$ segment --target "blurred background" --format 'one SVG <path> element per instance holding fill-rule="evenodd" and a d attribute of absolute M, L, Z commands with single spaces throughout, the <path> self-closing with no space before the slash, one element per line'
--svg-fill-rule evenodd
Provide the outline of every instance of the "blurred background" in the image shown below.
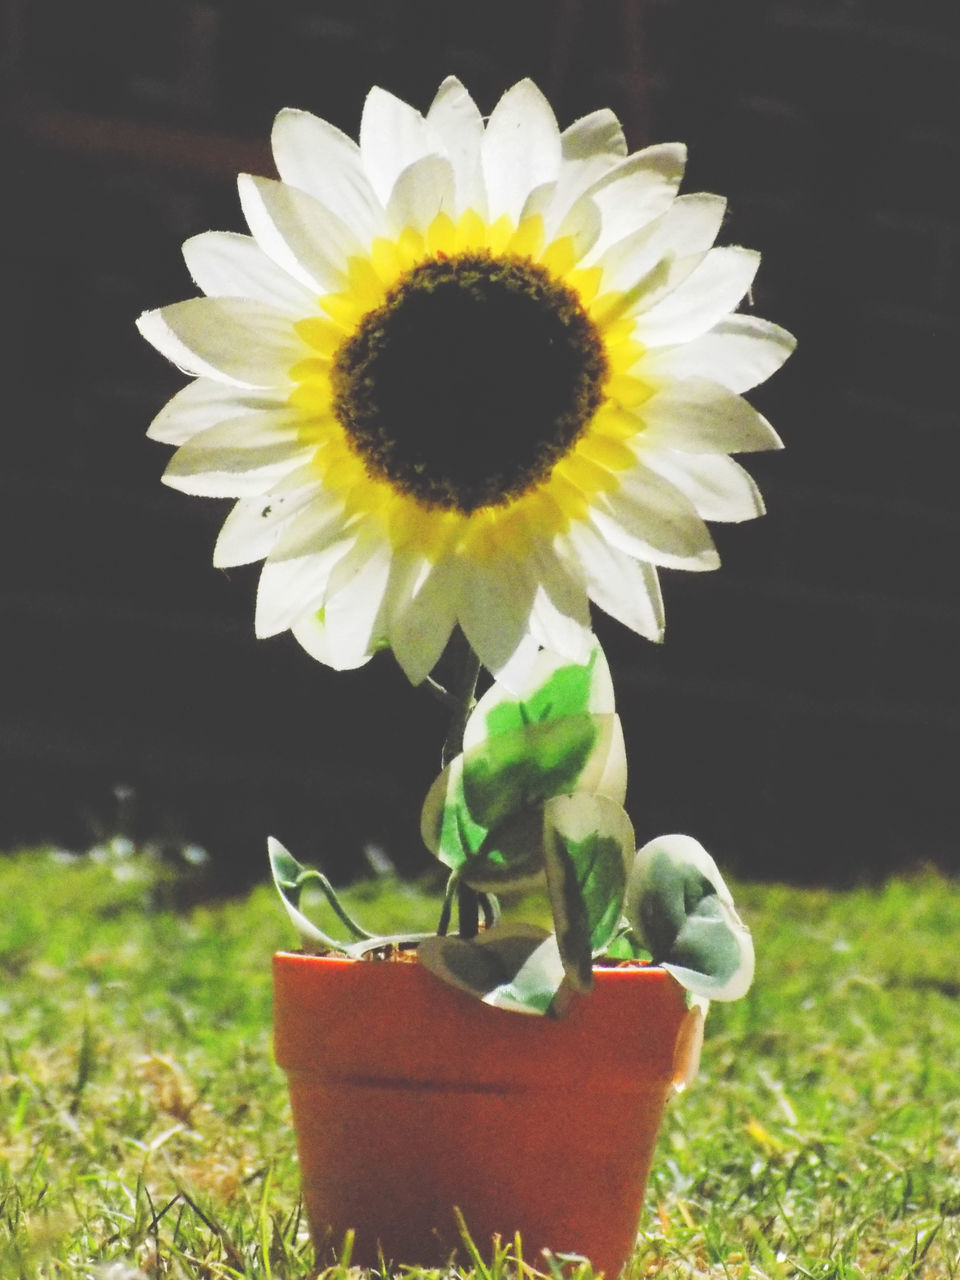
<path fill-rule="evenodd" d="M 749 459 L 770 508 L 764 521 L 715 530 L 724 566 L 715 575 L 664 574 L 668 642 L 659 648 L 597 618 L 614 673 L 631 762 L 630 811 L 640 840 L 670 829 L 696 833 L 725 867 L 752 878 L 846 882 L 929 861 L 957 870 L 960 612 L 957 590 L 957 363 L 960 350 L 957 90 L 960 62 L 955 0 L 372 0 L 3 0 L 4 80 L 3 461 L 0 471 L 0 849 L 46 841 L 76 850 L 113 835 L 206 847 L 219 884 L 241 886 L 262 873 L 268 832 L 343 880 L 363 865 L 363 849 L 382 849 L 405 872 L 429 864 L 418 837 L 419 804 L 437 769 L 444 713 L 383 655 L 357 673 L 336 674 L 310 660 L 291 638 L 253 639 L 254 568 L 223 573 L 210 567 L 213 542 L 229 504 L 184 497 L 159 484 L 169 450 L 144 438 L 149 420 L 184 380 L 135 334 L 137 313 L 193 294 L 178 246 L 205 228 L 243 230 L 233 179 L 237 170 L 273 173 L 266 141 L 274 112 L 287 104 L 311 109 L 355 136 L 366 89 L 376 82 L 425 109 L 444 74 L 458 73 L 486 112 L 512 81 L 529 74 L 549 93 L 562 126 L 600 105 L 616 109 L 632 146 L 680 138 L 691 146 L 686 190 L 719 191 L 731 201 L 722 240 L 762 250 L 754 309 L 798 334 L 799 354 L 751 400 L 774 420 L 788 451 Z"/>

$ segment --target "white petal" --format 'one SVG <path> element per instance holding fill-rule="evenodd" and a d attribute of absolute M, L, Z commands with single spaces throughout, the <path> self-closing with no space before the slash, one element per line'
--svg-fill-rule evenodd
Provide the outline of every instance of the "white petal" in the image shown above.
<path fill-rule="evenodd" d="M 229 452 L 236 450 L 248 452 L 281 447 L 289 452 L 293 451 L 299 444 L 303 418 L 300 410 L 287 405 L 272 407 L 241 415 L 234 419 L 220 422 L 193 438 L 178 450 L 177 456 L 189 457 L 204 454 L 213 456 L 222 451 Z"/>
<path fill-rule="evenodd" d="M 696 254 L 680 258 L 670 255 L 659 258 L 645 275 L 624 291 L 611 290 L 590 309 L 596 323 L 603 326 L 612 322 L 625 314 L 638 315 L 672 292 L 689 277 L 702 260 L 702 255 Z"/>
<path fill-rule="evenodd" d="M 542 585 L 537 589 L 530 615 L 530 633 L 537 642 L 563 655 L 573 662 L 586 663 L 595 640 L 589 624 L 586 625 L 560 610 Z"/>
<path fill-rule="evenodd" d="M 389 620 L 389 638 L 390 648 L 411 684 L 417 685 L 428 676 L 438 662 L 456 624 L 461 592 L 462 572 L 456 562 L 443 559 L 415 577 L 410 586 L 410 594 L 398 595 Z"/>
<path fill-rule="evenodd" d="M 374 86 L 365 100 L 360 127 L 360 149 L 365 173 L 382 204 L 386 206 L 398 177 L 409 165 L 438 150 L 438 142 L 422 115 L 414 108 L 383 89 Z"/>
<path fill-rule="evenodd" d="M 696 193 L 677 197 L 660 221 L 656 242 L 665 251 L 681 256 L 704 252 L 712 246 L 720 229 L 726 212 L 727 200 L 723 197 L 707 193 Z"/>
<path fill-rule="evenodd" d="M 529 79 L 517 83 L 501 97 L 490 116 L 482 143 L 482 163 L 488 198 L 488 210 L 491 220 L 505 214 L 517 222 L 529 192 L 542 183 L 554 180 L 559 173 L 561 158 L 560 134 L 552 109 L 540 90 Z"/>
<path fill-rule="evenodd" d="M 236 503 L 223 524 L 214 549 L 213 560 L 214 567 L 225 568 L 252 563 L 269 555 L 284 525 L 312 496 L 312 488 L 304 487 L 298 491 L 280 495 L 272 494 L 252 499 L 242 499 Z"/>
<path fill-rule="evenodd" d="M 686 160 L 686 149 L 680 144 L 657 144 L 627 157 L 592 185 L 588 192 L 600 207 L 604 223 L 603 234 L 597 248 L 601 251 L 624 238 L 643 224 L 664 212 L 672 203 L 682 178 Z"/>
<path fill-rule="evenodd" d="M 531 192 L 524 205 L 521 215 L 521 220 L 538 214 L 543 220 L 546 243 L 568 235 L 572 241 L 576 262 L 584 257 L 598 240 L 602 227 L 602 219 L 596 204 L 589 198 L 578 199 L 579 185 L 576 180 L 576 166 L 566 166 L 559 181 L 542 184 Z"/>
<path fill-rule="evenodd" d="M 591 512 L 594 524 L 613 544 L 634 557 L 654 564 L 691 570 L 704 570 L 717 568 L 719 560 L 706 526 L 686 498 L 654 473 L 642 466 L 619 474 L 620 488 L 598 500 Z"/>
<path fill-rule="evenodd" d="M 337 670 L 353 669 L 365 663 L 372 654 L 376 643 L 375 624 L 381 605 L 389 571 L 390 559 L 389 551 L 383 543 L 359 540 L 352 549 L 340 559 L 331 573 L 323 606 L 324 662 Z M 312 629 L 309 617 L 303 626 L 299 620 L 291 629 L 295 637 L 303 644 L 308 629 Z"/>
<path fill-rule="evenodd" d="M 360 150 L 356 142 L 331 124 L 305 111 L 284 108 L 276 117 L 272 134 L 272 147 L 278 172 L 285 183 L 303 190 L 326 206 L 341 222 L 352 228 L 361 239 L 368 241 L 379 233 L 382 221 L 382 206 L 364 172 Z"/>
<path fill-rule="evenodd" d="M 528 197 L 531 212 L 538 211 L 543 216 L 547 242 L 566 235 L 573 237 L 577 258 L 584 256 L 600 237 L 602 217 L 598 206 L 586 193 L 626 156 L 626 144 L 621 125 L 612 111 L 601 109 L 577 121 L 561 134 L 562 163 L 556 182 L 540 188 L 536 196 L 536 209 Z"/>
<path fill-rule="evenodd" d="M 711 249 L 690 276 L 671 293 L 639 316 L 636 333 L 640 341 L 647 347 L 658 347 L 692 340 L 707 332 L 737 307 L 749 289 L 759 265 L 760 253 L 738 247 L 722 247 Z"/>
<path fill-rule="evenodd" d="M 713 243 L 723 220 L 726 204 L 724 198 L 703 194 L 678 197 L 663 215 L 609 248 L 599 260 L 604 272 L 604 288 L 629 291 L 664 259 L 687 264 L 683 277 L 690 274 Z M 637 302 L 646 310 L 655 298 L 645 291 Z M 674 287 L 681 279 L 674 278 Z"/>
<path fill-rule="evenodd" d="M 666 479 L 692 502 L 700 516 L 706 520 L 738 522 L 764 515 L 764 503 L 757 485 L 744 469 L 732 459 L 722 454 L 698 454 L 661 451 L 644 456 L 644 463 Z"/>
<path fill-rule="evenodd" d="M 531 634 L 545 647 L 575 662 L 586 663 L 597 643 L 591 629 L 591 621 L 585 586 L 579 574 L 573 571 L 573 564 L 563 564 L 549 546 L 543 545 L 535 548 L 531 558 L 531 566 L 538 580 L 538 584 L 531 613 Z"/>
<path fill-rule="evenodd" d="M 627 146 L 622 127 L 616 116 L 611 110 L 604 108 L 580 118 L 561 133 L 562 157 L 568 161 L 591 159 L 599 155 L 608 159 L 611 165 L 627 155 Z"/>
<path fill-rule="evenodd" d="M 348 256 L 360 252 L 360 243 L 352 230 L 320 202 L 298 189 L 273 180 L 241 174 L 237 180 L 242 209 L 251 231 L 264 252 L 286 271 L 315 293 L 341 290 L 347 281 L 344 270 Z"/>
<path fill-rule="evenodd" d="M 456 198 L 456 211 L 458 215 L 468 209 L 473 209 L 482 216 L 486 215 L 486 196 L 480 157 L 484 128 L 480 111 L 460 81 L 454 77 L 448 77 L 441 85 L 426 117 L 428 124 L 440 142 L 453 167 Z"/>
<path fill-rule="evenodd" d="M 322 614 L 319 610 L 300 619 L 291 626 L 291 633 L 305 651 L 316 660 L 326 665 L 332 665 L 327 633 Z"/>
<path fill-rule="evenodd" d="M 536 585 L 523 562 L 506 559 L 480 564 L 467 560 L 463 561 L 459 621 L 468 641 L 484 666 L 495 674 L 509 662 L 529 631 L 529 618 L 536 590 Z"/>
<path fill-rule="evenodd" d="M 287 312 L 295 319 L 300 319 L 316 311 L 315 295 L 283 270 L 263 252 L 252 238 L 234 233 L 210 231 L 193 237 L 183 244 L 183 254 L 190 274 L 201 290 L 209 296 L 239 297 L 259 301 Z"/>
<path fill-rule="evenodd" d="M 557 185 L 557 181 L 549 181 L 541 184 L 530 191 L 526 197 L 520 215 L 521 222 L 531 217 L 539 216 L 545 219 L 545 229 L 551 216 Z M 546 235 L 547 242 L 553 238 L 549 229 Z"/>
<path fill-rule="evenodd" d="M 551 238 L 559 238 L 568 237 L 572 240 L 575 260 L 579 261 L 586 256 L 597 242 L 602 232 L 602 217 L 595 203 L 589 198 L 577 200 L 563 215 L 550 232 Z M 563 209 L 567 193 L 559 186 L 554 201 L 554 210 Z M 550 217 L 552 225 L 553 210 Z"/>
<path fill-rule="evenodd" d="M 396 182 L 387 207 L 388 220 L 397 233 L 409 226 L 424 232 L 438 213 L 445 212 L 452 216 L 454 212 L 453 170 L 449 161 L 441 156 L 433 155 L 421 158 L 402 172 Z"/>
<path fill-rule="evenodd" d="M 707 194 L 687 197 L 679 197 L 665 214 L 608 250 L 601 259 L 607 298 L 594 307 L 593 314 L 598 323 L 604 324 L 628 312 L 636 316 L 649 311 L 686 281 L 701 264 L 719 228 L 725 207 L 724 199 Z"/>
<path fill-rule="evenodd" d="M 496 671 L 496 682 L 510 692 L 518 693 L 524 677 L 540 651 L 539 643 L 528 633 L 521 640 L 512 657 Z"/>
<path fill-rule="evenodd" d="M 327 624 L 324 616 L 320 611 L 317 611 L 298 620 L 290 629 L 294 637 L 309 656 L 333 669 L 342 670 L 354 669 L 366 664 L 373 655 L 369 653 L 355 654 L 353 661 L 344 661 L 342 654 L 338 654 L 333 634 Z"/>
<path fill-rule="evenodd" d="M 321 549 L 347 527 L 342 500 L 332 493 L 316 488 L 310 502 L 294 514 L 271 550 L 270 557 L 272 562 L 299 559 Z"/>
<path fill-rule="evenodd" d="M 288 315 L 262 303 L 230 298 L 194 298 L 140 315 L 137 324 L 141 334 L 169 359 L 189 374 L 206 376 L 241 387 L 253 389 L 281 389 L 290 386 L 290 368 L 311 354 L 311 349 L 296 333 Z"/>
<path fill-rule="evenodd" d="M 404 547 L 392 547 L 388 577 L 385 584 L 377 625 L 377 633 L 385 643 L 390 644 L 391 625 L 409 604 L 413 595 L 423 582 L 432 567 L 431 563 L 421 554 Z"/>
<path fill-rule="evenodd" d="M 690 342 L 651 351 L 644 359 L 644 369 L 656 377 L 685 378 L 695 377 L 714 381 L 734 392 L 741 393 L 763 382 L 781 366 L 795 348 L 796 340 L 785 330 L 767 321 L 746 314 L 735 314 L 724 319 L 711 330 Z"/>
<path fill-rule="evenodd" d="M 256 464 L 251 460 L 246 469 L 208 470 L 187 474 L 176 474 L 168 469 L 162 476 L 163 483 L 181 492 L 194 496 L 221 498 L 260 498 L 270 493 L 275 484 L 289 474 L 290 468 L 297 465 L 298 458 L 294 458 Z"/>
<path fill-rule="evenodd" d="M 299 436 L 299 413 L 289 409 L 272 409 L 223 422 L 194 437 L 173 455 L 163 476 L 164 483 L 181 491 L 197 495 L 238 497 L 263 494 L 275 480 L 291 471 L 312 452 L 313 446 L 301 442 Z"/>
<path fill-rule="evenodd" d="M 415 574 L 409 584 L 409 592 L 399 593 L 394 601 L 389 622 L 389 643 L 396 659 L 412 684 L 418 684 L 429 674 L 443 653 L 457 619 L 459 609 L 462 574 L 456 561 L 445 559 L 429 567 L 426 572 Z"/>
<path fill-rule="evenodd" d="M 655 642 L 662 642 L 664 630 L 664 607 L 656 569 L 648 562 L 635 560 L 602 537 L 589 525 L 576 521 L 571 525 L 567 537 L 587 576 L 589 595 L 600 608 L 633 631 Z"/>
<path fill-rule="evenodd" d="M 267 561 L 261 572 L 258 585 L 255 620 L 255 634 L 261 638 L 280 633 L 322 606 L 331 574 L 336 565 L 350 549 L 356 539 L 348 536 L 327 546 L 322 550 L 298 560 Z"/>
<path fill-rule="evenodd" d="M 245 393 L 234 386 L 198 377 L 171 398 L 149 426 L 147 433 L 149 438 L 178 447 L 201 432 L 224 421 L 269 408 L 282 407 L 283 400 Z"/>
<path fill-rule="evenodd" d="M 638 446 L 642 449 L 664 447 L 692 453 L 724 453 L 760 451 L 781 448 L 782 442 L 768 421 L 744 400 L 716 383 L 700 379 L 689 379 L 664 387 L 642 405 L 637 415 L 643 424 Z"/>

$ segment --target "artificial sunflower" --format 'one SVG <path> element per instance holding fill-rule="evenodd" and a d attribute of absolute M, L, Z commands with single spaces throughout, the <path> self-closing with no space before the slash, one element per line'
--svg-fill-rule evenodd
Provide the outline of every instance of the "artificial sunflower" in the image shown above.
<path fill-rule="evenodd" d="M 751 285 L 760 255 L 741 247 L 713 247 L 726 202 L 711 194 L 677 195 L 686 153 L 679 144 L 654 145 L 629 156 L 617 117 L 602 109 L 560 131 L 548 102 L 529 80 L 505 92 L 486 122 L 462 85 L 452 77 L 443 83 L 425 116 L 378 87 L 365 100 L 358 145 L 331 125 L 301 110 L 281 111 L 271 138 L 280 181 L 241 175 L 240 198 L 252 237 L 208 231 L 184 244 L 187 265 L 205 296 L 143 314 L 139 329 L 159 350 L 196 379 L 169 402 L 149 429 L 152 437 L 179 447 L 163 478 L 186 493 L 238 499 L 219 535 L 213 563 L 225 567 L 264 559 L 255 611 L 258 636 L 290 630 L 312 655 L 337 669 L 356 667 L 387 645 L 413 683 L 428 676 L 457 624 L 484 666 L 498 673 L 540 645 L 582 662 L 592 649 L 589 600 L 640 634 L 658 641 L 664 626 L 657 567 L 706 570 L 719 563 L 705 520 L 740 521 L 763 513 L 758 489 L 729 453 L 779 447 L 773 428 L 739 394 L 771 375 L 793 348 L 791 336 L 769 322 L 733 313 Z"/>

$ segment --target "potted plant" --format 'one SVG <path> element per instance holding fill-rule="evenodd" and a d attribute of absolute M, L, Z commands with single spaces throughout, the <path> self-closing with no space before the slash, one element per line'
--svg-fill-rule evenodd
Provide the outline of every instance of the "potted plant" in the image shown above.
<path fill-rule="evenodd" d="M 354 1261 L 438 1262 L 456 1242 L 456 1206 L 477 1237 L 520 1230 L 526 1248 L 573 1249 L 613 1275 L 631 1250 L 657 1124 L 668 1092 L 694 1071 L 706 1001 L 741 996 L 752 978 L 753 946 L 712 859 L 690 836 L 666 835 L 636 847 L 625 809 L 626 757 L 608 668 L 591 628 L 590 601 L 650 641 L 663 639 L 659 567 L 706 570 L 719 562 L 704 520 L 745 520 L 763 512 L 756 485 L 728 454 L 779 446 L 774 430 L 740 395 L 776 370 L 793 343 L 776 325 L 734 312 L 752 282 L 759 255 L 714 244 L 725 206 L 715 195 L 677 196 L 685 150 L 674 143 L 629 154 L 616 117 L 600 110 L 560 131 L 548 103 L 529 80 L 510 88 L 485 122 L 461 83 L 449 78 L 424 115 L 379 88 L 366 98 L 358 144 L 308 112 L 282 111 L 272 134 L 279 181 L 241 175 L 240 199 L 252 236 L 207 232 L 183 246 L 189 270 L 206 296 L 143 314 L 138 326 L 155 346 L 195 378 L 156 417 L 149 434 L 177 448 L 164 479 L 187 493 L 236 499 L 213 552 L 220 567 L 262 560 L 255 628 L 264 637 L 289 629 L 311 656 L 339 670 L 359 666 L 386 648 L 413 683 L 426 685 L 451 707 L 442 768 L 423 805 L 423 840 L 450 872 L 435 936 L 374 937 L 347 914 L 328 881 L 270 840 L 272 874 L 305 949 L 275 956 L 276 1057 L 289 1076 L 308 1214 L 318 1248 L 356 1230 Z M 530 886 L 542 886 L 552 927 L 499 907 Z M 339 924 L 324 930 L 308 919 L 301 895 L 314 885 Z M 455 677 L 443 688 L 434 675 L 446 650 Z M 476 700 L 481 669 L 493 680 Z"/>

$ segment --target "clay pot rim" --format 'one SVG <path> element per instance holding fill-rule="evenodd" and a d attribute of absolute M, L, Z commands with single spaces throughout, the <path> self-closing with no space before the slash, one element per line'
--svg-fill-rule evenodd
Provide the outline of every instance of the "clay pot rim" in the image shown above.
<path fill-rule="evenodd" d="M 645 983 L 674 983 L 675 979 L 660 965 L 643 961 L 608 964 L 595 964 L 592 968 L 594 982 L 606 985 L 641 981 Z M 300 950 L 294 951 L 280 949 L 274 953 L 274 961 L 299 965 L 309 965 L 317 961 L 331 969 L 345 969 L 358 964 L 363 964 L 373 968 L 385 967 L 392 971 L 409 967 L 419 969 L 419 963 L 414 960 L 399 962 L 381 959 L 366 959 L 334 954 L 318 954 Z"/>

